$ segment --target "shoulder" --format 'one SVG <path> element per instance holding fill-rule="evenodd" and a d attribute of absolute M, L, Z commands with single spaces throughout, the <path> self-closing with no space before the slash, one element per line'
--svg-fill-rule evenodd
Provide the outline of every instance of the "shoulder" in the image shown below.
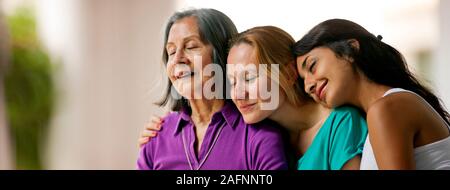
<path fill-rule="evenodd" d="M 257 123 L 251 124 L 246 124 L 250 131 L 254 133 L 279 133 L 280 131 L 281 126 L 277 123 L 269 119 L 265 119 Z"/>
<path fill-rule="evenodd" d="M 367 119 L 371 140 L 376 141 L 394 141 L 399 142 L 412 140 L 427 116 L 428 109 L 425 103 L 421 98 L 414 94 L 406 92 L 401 92 L 393 94 L 381 98 L 371 105 L 367 113 Z"/>
<path fill-rule="evenodd" d="M 421 113 L 426 110 L 424 102 L 416 95 L 411 93 L 405 92 L 400 92 L 381 98 L 371 105 L 367 112 L 367 120 L 370 126 L 377 126 L 377 128 L 382 128 L 388 130 L 402 130 L 402 126 L 405 127 L 413 126 L 417 118 L 421 118 Z M 394 125 L 397 127 L 389 127 Z"/>
<path fill-rule="evenodd" d="M 393 114 L 397 115 L 417 113 L 422 111 L 427 108 L 426 102 L 419 96 L 410 92 L 398 92 L 379 99 L 374 103 L 372 104 L 367 112 L 368 116 L 372 116 L 380 114 L 388 115 L 389 114 Z"/>
<path fill-rule="evenodd" d="M 353 127 L 365 127 L 367 126 L 366 122 L 365 117 L 362 112 L 358 109 L 354 107 L 350 106 L 343 106 L 335 108 L 334 108 L 326 122 L 334 129 L 339 129 Z"/>
<path fill-rule="evenodd" d="M 342 106 L 334 109 L 327 120 L 328 124 L 329 123 L 332 133 L 336 136 L 347 136 L 355 137 L 359 138 L 360 137 L 364 137 L 367 133 L 367 124 L 365 119 L 360 110 L 354 107 L 350 106 Z M 361 135 L 355 135 L 359 133 Z"/>
<path fill-rule="evenodd" d="M 282 128 L 279 124 L 271 120 L 267 119 L 257 123 L 251 124 L 246 124 L 247 130 L 248 130 L 248 134 L 251 140 L 257 140 L 270 138 L 281 139 Z"/>
<path fill-rule="evenodd" d="M 163 123 L 162 123 L 160 131 L 158 131 L 158 135 L 150 139 L 150 142 L 152 142 L 167 138 L 173 136 L 178 128 L 179 124 L 180 125 L 181 115 L 179 112 L 171 112 L 163 118 Z M 148 143 L 146 144 L 150 144 L 152 143 Z"/>
<path fill-rule="evenodd" d="M 343 117 L 360 118 L 364 118 L 361 111 L 358 109 L 354 107 L 350 106 L 343 106 L 335 108 L 334 108 L 332 112 L 331 116 L 336 117 Z"/>
<path fill-rule="evenodd" d="M 181 115 L 181 113 L 179 112 L 170 112 L 170 113 L 163 118 L 163 119 L 165 123 L 167 122 L 171 123 L 176 122 L 180 119 Z"/>
<path fill-rule="evenodd" d="M 164 124 L 163 122 L 163 127 L 172 128 L 174 128 L 179 125 L 180 119 L 181 121 L 182 114 L 179 112 L 172 112 L 163 118 Z"/>
<path fill-rule="evenodd" d="M 333 109 L 331 113 L 325 124 L 327 128 L 322 131 L 322 138 L 326 139 L 325 144 L 329 153 L 329 161 L 331 169 L 341 169 L 344 165 L 346 163 L 357 155 L 361 154 L 364 146 L 364 143 L 367 137 L 368 131 L 366 122 L 360 111 L 356 108 L 348 106 L 344 106 Z"/>
<path fill-rule="evenodd" d="M 247 152 L 248 158 L 250 165 L 250 170 L 274 170 L 287 169 L 288 165 L 287 165 L 285 145 L 282 134 L 280 133 L 281 129 L 279 128 L 278 124 L 270 120 L 267 119 L 260 122 L 253 124 L 246 124 L 247 137 L 247 145 L 248 147 Z"/>

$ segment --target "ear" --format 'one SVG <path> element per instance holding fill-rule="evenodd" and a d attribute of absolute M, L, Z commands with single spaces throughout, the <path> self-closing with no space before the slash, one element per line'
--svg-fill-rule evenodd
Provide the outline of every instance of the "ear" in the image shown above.
<path fill-rule="evenodd" d="M 358 41 L 355 39 L 351 39 L 347 41 L 349 42 L 348 43 L 354 48 L 359 51 L 360 48 L 359 41 Z"/>

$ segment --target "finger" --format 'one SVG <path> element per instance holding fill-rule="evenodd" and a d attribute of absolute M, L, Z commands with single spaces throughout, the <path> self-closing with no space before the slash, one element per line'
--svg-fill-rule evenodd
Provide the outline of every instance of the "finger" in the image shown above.
<path fill-rule="evenodd" d="M 156 131 L 147 130 L 143 131 L 143 132 L 141 136 L 142 137 L 152 137 L 156 136 L 157 132 Z"/>
<path fill-rule="evenodd" d="M 155 131 L 159 131 L 161 128 L 161 124 L 159 123 L 150 123 L 145 126 L 145 130 Z"/>
<path fill-rule="evenodd" d="M 151 119 L 152 122 L 155 123 L 163 123 L 163 118 L 156 116 L 152 116 Z"/>
<path fill-rule="evenodd" d="M 139 138 L 138 142 L 138 146 L 141 147 L 149 141 L 149 138 L 147 137 L 141 137 L 143 138 Z"/>
<path fill-rule="evenodd" d="M 172 111 L 165 111 L 165 115 L 164 113 L 165 116 L 164 117 L 168 116 L 171 112 L 172 114 Z"/>

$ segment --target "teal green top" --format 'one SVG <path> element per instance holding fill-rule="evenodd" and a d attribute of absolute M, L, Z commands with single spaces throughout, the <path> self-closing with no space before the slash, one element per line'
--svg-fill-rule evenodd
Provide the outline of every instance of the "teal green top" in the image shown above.
<path fill-rule="evenodd" d="M 346 162 L 362 152 L 368 131 L 366 122 L 364 118 L 356 108 L 344 106 L 333 109 L 329 116 L 317 133 L 310 146 L 302 157 L 298 161 L 297 166 L 298 170 L 340 170 Z"/>

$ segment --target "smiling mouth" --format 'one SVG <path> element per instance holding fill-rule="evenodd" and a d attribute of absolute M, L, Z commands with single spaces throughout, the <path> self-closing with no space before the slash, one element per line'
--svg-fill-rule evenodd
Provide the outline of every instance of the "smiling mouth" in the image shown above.
<path fill-rule="evenodd" d="M 251 103 L 253 104 L 248 104 L 240 105 L 239 108 L 241 111 L 241 112 L 245 112 L 244 113 L 249 111 L 257 104 L 255 103 Z"/>
<path fill-rule="evenodd" d="M 318 97 L 320 101 L 323 101 L 325 94 L 324 88 L 325 88 L 328 82 L 329 81 L 324 81 L 326 82 L 323 82 L 321 86 L 318 88 L 317 87 L 316 93 L 315 93 L 317 97 Z"/>
<path fill-rule="evenodd" d="M 180 72 L 174 76 L 177 80 L 179 79 L 183 79 L 194 75 L 194 72 L 186 71 L 184 72 Z"/>

